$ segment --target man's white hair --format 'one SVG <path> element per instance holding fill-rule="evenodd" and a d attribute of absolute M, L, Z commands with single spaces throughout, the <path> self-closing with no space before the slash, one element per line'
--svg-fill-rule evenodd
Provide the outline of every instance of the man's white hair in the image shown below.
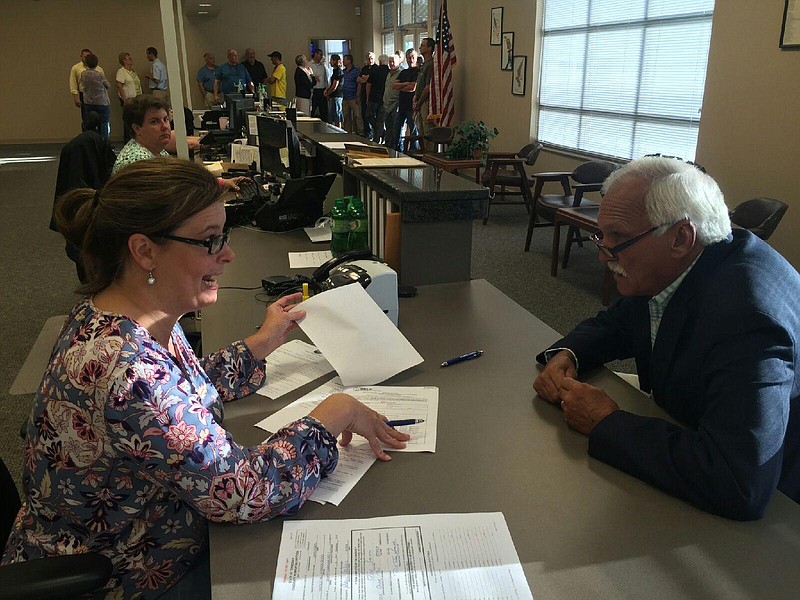
<path fill-rule="evenodd" d="M 385 54 L 381 54 L 378 59 L 378 63 L 381 65 L 388 65 L 389 60 L 389 56 Z"/>
<path fill-rule="evenodd" d="M 619 183 L 635 181 L 647 184 L 648 188 L 644 199 L 645 211 L 652 226 L 672 224 L 687 217 L 694 226 L 699 244 L 706 246 L 725 239 L 731 233 L 731 225 L 727 207 L 722 193 L 714 179 L 696 167 L 678 159 L 659 157 L 644 157 L 630 162 L 610 175 L 603 184 L 603 194 Z M 653 235 L 661 235 L 667 228 L 655 231 Z"/>

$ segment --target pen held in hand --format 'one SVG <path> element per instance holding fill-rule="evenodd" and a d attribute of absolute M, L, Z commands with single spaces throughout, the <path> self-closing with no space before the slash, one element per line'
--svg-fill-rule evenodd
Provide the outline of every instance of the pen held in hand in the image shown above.
<path fill-rule="evenodd" d="M 440 367 L 446 367 L 465 361 L 477 358 L 483 355 L 484 350 L 475 350 L 477 351 L 470 352 L 454 358 L 449 359 L 441 363 Z"/>
<path fill-rule="evenodd" d="M 421 419 L 401 419 L 399 420 L 392 420 L 386 421 L 386 424 L 391 427 L 404 426 L 419 424 L 426 422 Z"/>

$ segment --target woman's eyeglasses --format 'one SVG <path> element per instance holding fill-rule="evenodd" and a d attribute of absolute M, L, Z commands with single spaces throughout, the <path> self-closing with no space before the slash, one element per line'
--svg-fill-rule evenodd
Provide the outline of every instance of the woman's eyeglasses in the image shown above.
<path fill-rule="evenodd" d="M 225 230 L 222 234 L 213 236 L 205 240 L 201 240 L 165 234 L 158 236 L 162 238 L 207 248 L 209 254 L 214 255 L 220 253 L 229 240 L 230 234 L 230 230 Z"/>

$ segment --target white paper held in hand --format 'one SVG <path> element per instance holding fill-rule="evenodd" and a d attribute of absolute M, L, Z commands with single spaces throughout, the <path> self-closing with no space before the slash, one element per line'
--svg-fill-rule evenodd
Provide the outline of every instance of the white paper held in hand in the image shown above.
<path fill-rule="evenodd" d="M 356 283 L 320 293 L 301 303 L 298 308 L 306 311 L 307 316 L 298 324 L 336 370 L 344 386 L 373 385 L 382 382 L 396 374 L 423 362 L 423 358 L 419 354 L 363 288 Z"/>

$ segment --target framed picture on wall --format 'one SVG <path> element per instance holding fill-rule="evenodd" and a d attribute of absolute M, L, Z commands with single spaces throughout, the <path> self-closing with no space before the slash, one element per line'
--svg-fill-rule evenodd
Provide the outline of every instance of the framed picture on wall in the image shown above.
<path fill-rule="evenodd" d="M 780 48 L 787 48 L 796 49 L 800 48 L 800 0 L 785 0 L 785 6 L 784 10 L 780 41 Z"/>
<path fill-rule="evenodd" d="M 502 32 L 501 57 L 501 70 L 507 71 L 511 71 L 513 67 L 514 49 L 514 32 Z"/>
<path fill-rule="evenodd" d="M 527 56 L 513 56 L 512 93 L 513 95 L 524 96 L 526 92 Z"/>
<path fill-rule="evenodd" d="M 490 36 L 490 45 L 501 46 L 502 25 L 503 15 L 503 7 L 496 7 L 491 9 Z"/>

